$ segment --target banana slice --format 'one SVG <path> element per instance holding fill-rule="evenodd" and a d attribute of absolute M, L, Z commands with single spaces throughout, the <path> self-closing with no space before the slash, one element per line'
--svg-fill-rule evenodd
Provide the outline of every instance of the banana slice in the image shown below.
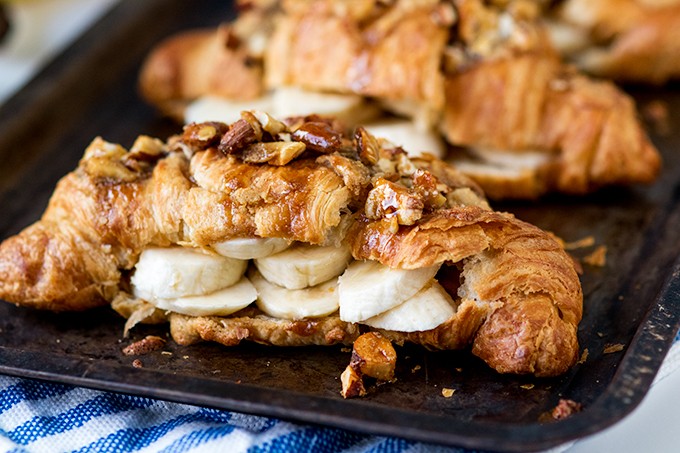
<path fill-rule="evenodd" d="M 376 261 L 353 262 L 339 279 L 340 318 L 345 322 L 361 322 L 387 311 L 399 305 L 416 294 L 431 281 L 439 269 L 439 265 L 431 267 L 410 270 L 390 268 Z"/>
<path fill-rule="evenodd" d="M 303 116 L 314 114 L 325 116 L 332 116 L 352 124 L 369 120 L 379 114 L 378 109 L 366 103 L 362 96 L 351 94 L 339 94 L 308 91 L 297 87 L 278 87 L 272 94 L 273 111 L 278 117 Z"/>
<path fill-rule="evenodd" d="M 305 318 L 311 318 L 327 316 L 337 311 L 339 306 L 339 301 L 337 287 L 337 279 L 332 279 L 316 286 L 294 290 L 290 290 L 269 282 L 259 272 L 255 271 L 249 274 L 250 278 L 258 293 L 257 306 L 265 313 L 276 318 L 295 320 Z"/>
<path fill-rule="evenodd" d="M 409 299 L 397 306 L 376 316 L 366 319 L 363 323 L 372 327 L 388 330 L 403 332 L 425 331 L 435 328 L 452 317 L 456 311 L 456 306 L 453 300 L 440 284 L 431 279 L 432 284 L 428 285 Z"/>
<path fill-rule="evenodd" d="M 151 302 L 152 299 L 170 299 L 187 296 L 204 295 L 232 285 L 238 281 L 244 273 L 247 266 L 247 261 L 207 254 L 195 249 L 175 247 L 173 248 L 152 248 L 144 250 L 140 256 L 131 280 L 133 292 L 136 296 Z"/>
<path fill-rule="evenodd" d="M 387 120 L 382 122 L 369 123 L 365 127 L 370 133 L 377 137 L 386 139 L 393 144 L 401 147 L 411 156 L 419 156 L 425 152 L 432 154 L 439 158 L 443 158 L 446 153 L 446 146 L 442 138 L 437 134 L 431 130 L 423 130 L 417 127 L 412 121 L 406 120 Z"/>
<path fill-rule="evenodd" d="M 281 238 L 237 238 L 213 244 L 213 249 L 219 254 L 226 257 L 246 260 L 266 257 L 282 251 L 286 249 L 290 246 L 290 242 Z"/>
<path fill-rule="evenodd" d="M 284 251 L 270 256 L 253 260 L 256 266 L 260 272 L 268 281 L 288 289 L 300 289 L 319 284 L 338 276 L 343 272 L 351 258 L 351 253 L 348 247 L 344 245 L 339 247 L 331 246 L 319 246 L 299 243 Z"/>
<path fill-rule="evenodd" d="M 257 299 L 257 290 L 253 285 L 246 277 L 242 277 L 237 283 L 224 289 L 218 290 L 209 294 L 194 296 L 181 297 L 173 299 L 156 299 L 150 302 L 158 308 L 192 316 L 227 316 L 248 306 Z"/>
<path fill-rule="evenodd" d="M 206 96 L 201 97 L 189 104 L 185 110 L 184 115 L 185 123 L 213 121 L 218 121 L 230 124 L 239 120 L 241 111 L 250 110 L 272 111 L 273 106 L 271 96 L 265 96 L 249 101 L 235 101 L 217 97 Z"/>

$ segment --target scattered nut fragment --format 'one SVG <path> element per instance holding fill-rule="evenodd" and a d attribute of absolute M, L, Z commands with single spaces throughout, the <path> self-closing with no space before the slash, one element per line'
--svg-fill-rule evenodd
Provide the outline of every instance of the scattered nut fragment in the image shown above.
<path fill-rule="evenodd" d="M 551 415 L 554 420 L 561 420 L 569 417 L 575 413 L 580 412 L 582 408 L 581 404 L 569 399 L 560 399 L 558 404 L 552 411 Z"/>
<path fill-rule="evenodd" d="M 442 390 L 441 392 L 443 397 L 448 398 L 452 397 L 455 392 L 455 389 L 446 388 L 442 388 Z"/>
<path fill-rule="evenodd" d="M 394 372 L 396 364 L 396 353 L 390 341 L 377 332 L 369 332 L 358 337 L 354 343 L 350 366 L 358 370 L 364 375 L 378 379 L 388 381 L 394 379 Z"/>
<path fill-rule="evenodd" d="M 390 381 L 394 379 L 394 372 L 396 365 L 396 353 L 390 341 L 377 332 L 370 332 L 360 336 L 355 340 L 350 363 L 341 376 L 342 389 L 341 394 L 346 398 L 366 395 L 366 391 L 363 381 L 363 376 L 371 377 L 381 381 Z"/>
<path fill-rule="evenodd" d="M 624 344 L 618 343 L 616 344 L 606 344 L 604 350 L 603 349 L 603 354 L 607 354 L 614 353 L 622 351 L 625 347 Z"/>
<path fill-rule="evenodd" d="M 589 352 L 588 348 L 585 348 L 578 362 L 576 363 L 581 364 L 582 364 L 586 362 L 587 358 L 588 358 Z"/>
<path fill-rule="evenodd" d="M 132 366 L 135 368 L 142 368 L 143 366 L 142 360 L 136 359 L 134 361 L 133 359 Z"/>
<path fill-rule="evenodd" d="M 535 384 L 531 383 L 527 384 L 520 385 L 520 388 L 524 389 L 529 390 L 533 389 L 535 386 Z"/>
<path fill-rule="evenodd" d="M 143 339 L 133 343 L 124 348 L 122 351 L 125 355 L 143 355 L 157 350 L 161 348 L 165 345 L 166 341 L 160 337 L 151 335 L 149 335 Z"/>
<path fill-rule="evenodd" d="M 341 393 L 344 398 L 360 397 L 366 395 L 366 392 L 361 375 L 356 372 L 350 364 L 341 375 L 341 379 L 342 389 Z"/>

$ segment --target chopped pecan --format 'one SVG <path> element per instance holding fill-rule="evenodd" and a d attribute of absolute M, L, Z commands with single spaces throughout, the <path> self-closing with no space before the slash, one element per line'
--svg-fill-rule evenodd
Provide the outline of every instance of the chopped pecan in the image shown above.
<path fill-rule="evenodd" d="M 366 395 L 366 391 L 363 382 L 362 377 L 349 365 L 341 375 L 341 379 L 342 389 L 341 393 L 344 398 L 360 397 Z"/>
<path fill-rule="evenodd" d="M 390 381 L 394 379 L 394 373 L 396 366 L 396 353 L 390 341 L 377 332 L 370 332 L 360 336 L 355 340 L 350 363 L 341 375 L 342 393 L 343 397 L 348 398 L 366 395 L 366 391 L 363 380 L 363 376 L 371 377 L 381 381 Z"/>
<path fill-rule="evenodd" d="M 389 381 L 394 379 L 394 373 L 396 365 L 396 353 L 390 341 L 377 332 L 369 332 L 358 337 L 354 342 L 352 355 L 350 363 L 350 367 L 358 371 L 363 375 L 375 378 L 382 381 Z"/>
<path fill-rule="evenodd" d="M 219 144 L 222 137 L 228 130 L 228 126 L 226 124 L 218 122 L 206 122 L 202 123 L 192 123 L 185 126 L 183 130 L 182 141 L 196 151 L 208 149 L 206 148 Z"/>
<path fill-rule="evenodd" d="M 446 203 L 447 199 L 440 192 L 438 188 L 439 184 L 437 178 L 429 172 L 419 169 L 414 172 L 412 177 L 414 189 L 423 201 L 425 209 L 432 210 L 442 207 Z"/>
<path fill-rule="evenodd" d="M 367 218 L 375 220 L 395 217 L 400 225 L 412 225 L 422 217 L 424 206 L 423 200 L 417 195 L 407 189 L 407 188 L 389 181 L 383 178 L 378 178 L 374 184 L 374 188 L 369 192 L 365 209 Z"/>
<path fill-rule="evenodd" d="M 225 154 L 236 154 L 240 152 L 249 145 L 257 142 L 262 139 L 262 128 L 259 122 L 253 115 L 248 112 L 242 112 L 242 118 L 232 124 L 228 131 L 224 135 L 221 140 L 218 147 L 219 151 Z"/>
<path fill-rule="evenodd" d="M 360 159 L 365 164 L 369 166 L 375 165 L 379 161 L 381 147 L 379 141 L 371 134 L 362 127 L 358 127 L 355 132 L 355 138 Z"/>
<path fill-rule="evenodd" d="M 322 153 L 332 153 L 340 150 L 342 146 L 341 133 L 335 130 L 326 122 L 308 122 L 302 124 L 292 133 L 292 140 L 304 143 L 308 149 Z"/>
<path fill-rule="evenodd" d="M 242 156 L 243 162 L 256 163 L 268 163 L 277 166 L 281 166 L 285 165 L 297 157 L 305 151 L 305 144 L 298 142 L 258 142 L 250 145 L 243 150 Z"/>

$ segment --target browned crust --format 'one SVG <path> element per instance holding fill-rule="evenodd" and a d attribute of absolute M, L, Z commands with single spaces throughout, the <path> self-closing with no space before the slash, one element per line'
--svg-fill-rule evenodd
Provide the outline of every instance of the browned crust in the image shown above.
<path fill-rule="evenodd" d="M 680 61 L 677 57 L 680 52 L 680 4 L 655 5 L 635 0 L 589 0 L 585 8 L 579 4 L 583 2 L 567 0 L 559 4 L 555 11 L 550 11 L 556 21 L 569 24 L 584 34 L 590 45 L 566 55 L 583 69 L 591 73 L 616 80 L 660 84 L 680 77 Z"/>
<path fill-rule="evenodd" d="M 517 58 L 482 62 L 458 74 L 447 77 L 446 85 L 447 105 L 441 127 L 448 140 L 457 144 L 513 151 L 531 149 L 546 150 L 550 157 L 546 167 L 528 175 L 518 190 L 507 191 L 508 182 L 504 178 L 491 175 L 475 179 L 489 194 L 502 196 L 525 195 L 535 197 L 551 190 L 575 194 L 584 194 L 603 186 L 653 182 L 660 168 L 660 157 L 637 120 L 634 102 L 610 83 L 594 81 L 569 72 L 565 73 L 555 58 L 537 54 L 528 54 Z"/>
<path fill-rule="evenodd" d="M 316 1 L 311 8 L 299 9 L 292 8 L 279 19 L 276 30 L 271 39 L 266 58 L 266 83 L 268 87 L 294 85 L 312 89 L 350 92 L 387 99 L 407 100 L 429 103 L 432 109 L 439 110 L 442 105 L 441 94 L 443 79 L 439 71 L 441 58 L 448 35 L 448 29 L 434 19 L 435 2 L 418 7 L 403 7 L 403 1 L 391 11 L 372 21 L 361 22 L 350 15 L 338 15 L 333 6 L 333 2 Z"/>
<path fill-rule="evenodd" d="M 239 44 L 229 45 L 231 30 L 227 25 L 217 29 L 189 31 L 174 36 L 159 44 L 147 58 L 140 73 L 139 88 L 141 95 L 149 102 L 159 107 L 164 113 L 182 119 L 185 105 L 191 100 L 203 95 L 209 94 L 239 100 L 248 100 L 258 98 L 262 93 L 262 65 L 250 60 L 246 49 Z"/>
<path fill-rule="evenodd" d="M 193 317 L 174 313 L 169 316 L 171 335 L 176 342 L 182 345 L 188 345 L 203 341 L 213 341 L 226 346 L 234 346 L 245 340 L 275 346 L 293 346 L 351 344 L 359 335 L 358 325 L 343 322 L 336 316 L 331 316 L 315 320 L 302 320 L 294 321 L 272 318 L 266 315 L 253 313 L 224 318 L 218 317 Z"/>
<path fill-rule="evenodd" d="M 376 260 L 393 267 L 423 267 L 445 262 L 463 262 L 460 295 L 464 302 L 453 319 L 431 331 L 404 335 L 403 339 L 441 349 L 451 349 L 472 343 L 474 353 L 501 372 L 528 373 L 544 376 L 561 374 L 575 363 L 578 357 L 577 327 L 582 315 L 582 294 L 580 284 L 571 259 L 555 240 L 537 228 L 516 219 L 510 215 L 470 206 L 437 212 L 413 227 L 402 226 L 397 232 L 390 231 L 378 222 L 358 221 L 349 232 L 350 244 L 355 258 Z M 390 335 L 392 339 L 400 339 L 398 335 Z"/>

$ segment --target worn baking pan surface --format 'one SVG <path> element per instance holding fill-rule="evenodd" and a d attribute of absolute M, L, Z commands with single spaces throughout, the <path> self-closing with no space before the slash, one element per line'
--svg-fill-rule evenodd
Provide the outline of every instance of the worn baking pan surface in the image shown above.
<path fill-rule="evenodd" d="M 169 340 L 163 349 L 140 357 L 142 369 L 131 366 L 134 358 L 121 353 L 124 346 L 149 334 L 166 335 L 166 326 L 137 326 L 128 340 L 122 338 L 124 320 L 107 308 L 78 314 L 42 313 L 0 303 L 0 372 L 171 400 L 471 448 L 524 451 L 545 448 L 603 429 L 631 411 L 644 396 L 677 331 L 680 314 L 680 272 L 676 260 L 680 252 L 680 134 L 652 135 L 665 159 L 663 174 L 655 185 L 643 188 L 605 190 L 586 200 L 556 196 L 539 202 L 497 205 L 570 241 L 592 236 L 596 244 L 608 247 L 605 267 L 584 266 L 585 313 L 578 338 L 588 357 L 563 376 L 551 379 L 498 375 L 467 352 L 428 352 L 416 347 L 400 348 L 396 383 L 381 386 L 362 399 L 342 400 L 339 377 L 351 354 L 340 347 L 275 348 L 249 344 L 228 348 L 208 343 L 181 348 Z M 136 96 L 136 76 L 143 57 L 158 40 L 181 28 L 213 25 L 232 13 L 224 0 L 194 2 L 155 0 L 143 2 L 125 1 L 0 110 L 0 239 L 16 233 L 39 218 L 58 179 L 75 167 L 89 141 L 97 135 L 129 146 L 139 133 L 165 137 L 179 127 L 159 117 Z M 680 89 L 674 87 L 635 93 L 641 106 L 661 98 L 668 104 L 670 126 L 680 126 Z M 583 410 L 565 421 L 541 422 L 562 397 L 582 403 Z M 594 250 L 594 246 L 573 252 L 581 258 Z M 444 388 L 456 390 L 450 398 L 441 395 Z"/>

